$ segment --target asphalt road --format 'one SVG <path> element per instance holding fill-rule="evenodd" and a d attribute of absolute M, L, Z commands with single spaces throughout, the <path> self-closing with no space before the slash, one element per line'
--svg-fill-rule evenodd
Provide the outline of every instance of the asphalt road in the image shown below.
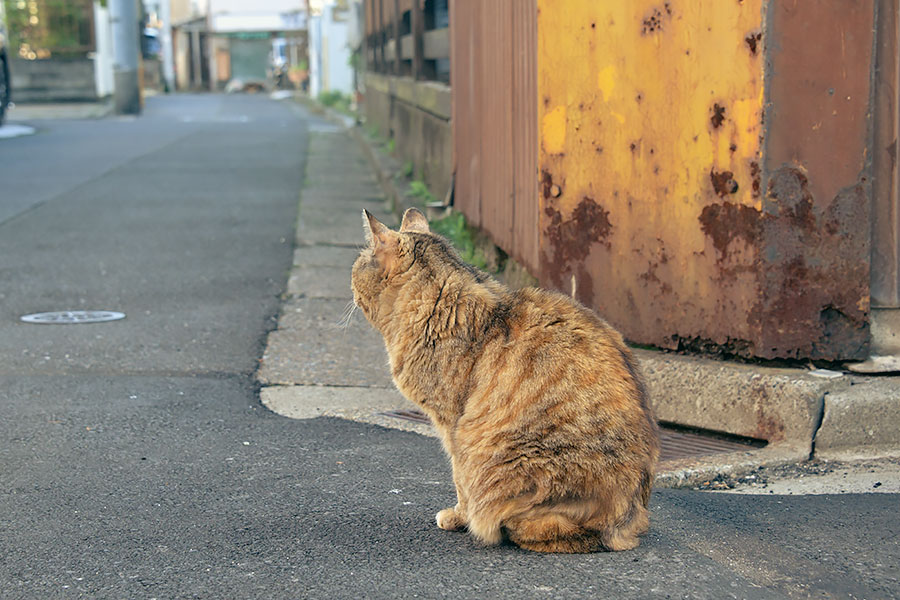
<path fill-rule="evenodd" d="M 900 596 L 899 495 L 744 496 L 661 490 L 652 496 L 653 527 L 637 551 L 570 556 L 530 554 L 510 546 L 482 548 L 464 534 L 437 530 L 432 515 L 454 501 L 449 468 L 434 438 L 335 419 L 289 420 L 261 407 L 252 377 L 286 283 L 310 118 L 292 106 L 261 97 L 204 95 L 153 98 L 141 118 L 39 123 L 36 136 L 0 140 L 0 598 L 689 598 L 890 598 Z M 96 325 L 27 325 L 18 316 L 39 311 L 87 308 L 125 311 L 126 320 Z"/>

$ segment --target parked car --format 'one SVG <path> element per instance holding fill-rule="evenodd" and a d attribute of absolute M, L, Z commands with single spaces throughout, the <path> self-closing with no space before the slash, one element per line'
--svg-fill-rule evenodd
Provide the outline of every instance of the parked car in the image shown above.
<path fill-rule="evenodd" d="M 4 10 L 3 2 L 0 0 L 0 126 L 2 126 L 5 119 L 11 96 L 11 85 L 9 67 L 9 62 L 7 36 L 5 27 Z"/>

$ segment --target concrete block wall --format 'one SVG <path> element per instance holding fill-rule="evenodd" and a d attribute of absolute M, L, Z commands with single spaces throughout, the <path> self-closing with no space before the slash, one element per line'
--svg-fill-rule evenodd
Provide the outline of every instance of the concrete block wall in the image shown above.
<path fill-rule="evenodd" d="M 12 58 L 10 67 L 14 102 L 23 102 L 96 101 L 98 97 L 95 79 L 95 65 L 93 59 L 68 59 L 24 60 Z"/>
<path fill-rule="evenodd" d="M 439 201 L 444 198 L 452 183 L 452 142 L 450 122 L 450 96 L 449 87 L 431 82 L 415 82 L 407 78 L 395 78 L 368 74 L 363 109 L 368 125 L 376 127 L 381 137 L 394 140 L 394 151 L 398 160 L 412 162 L 415 177 L 420 177 Z"/>

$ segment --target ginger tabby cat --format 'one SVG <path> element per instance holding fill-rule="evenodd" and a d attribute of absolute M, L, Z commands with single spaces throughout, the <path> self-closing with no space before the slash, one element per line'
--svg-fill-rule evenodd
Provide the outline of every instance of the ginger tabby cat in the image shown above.
<path fill-rule="evenodd" d="M 437 513 L 437 526 L 447 530 L 464 529 L 486 544 L 499 543 L 504 536 L 522 548 L 544 552 L 582 552 L 634 549 L 649 526 L 648 504 L 658 450 L 656 426 L 636 362 L 619 333 L 589 310 L 563 294 L 533 288 L 512 291 L 461 260 L 448 241 L 430 232 L 426 217 L 417 209 L 408 209 L 397 233 L 363 211 L 368 243 L 351 270 L 354 302 L 383 336 L 395 386 L 431 418 L 450 457 L 458 503 Z"/>

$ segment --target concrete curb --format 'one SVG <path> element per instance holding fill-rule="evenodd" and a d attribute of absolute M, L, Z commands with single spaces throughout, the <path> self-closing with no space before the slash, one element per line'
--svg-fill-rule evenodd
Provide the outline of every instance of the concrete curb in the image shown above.
<path fill-rule="evenodd" d="M 825 397 L 822 423 L 814 438 L 815 456 L 823 458 L 840 460 L 889 456 L 900 456 L 900 382 L 895 378 L 876 377 L 862 378 L 849 378 L 849 384 L 829 391 Z"/>
<path fill-rule="evenodd" d="M 666 487 L 694 486 L 721 475 L 740 476 L 763 466 L 774 467 L 815 457 L 838 458 L 900 455 L 900 379 L 869 377 L 827 371 L 765 367 L 647 350 L 636 350 L 660 421 L 768 441 L 766 448 L 661 463 L 656 484 Z M 392 409 L 406 406 L 406 402 L 393 390 L 354 391 L 345 387 L 331 393 L 305 385 L 267 387 L 263 392 L 264 403 L 275 411 L 295 418 L 328 414 L 433 435 L 431 428 L 378 415 L 393 401 Z M 396 184 L 393 160 L 384 158 L 357 126 L 347 128 L 346 118 L 322 107 L 313 107 L 314 111 L 345 128 L 361 149 L 395 213 L 403 208 L 403 196 Z"/>

